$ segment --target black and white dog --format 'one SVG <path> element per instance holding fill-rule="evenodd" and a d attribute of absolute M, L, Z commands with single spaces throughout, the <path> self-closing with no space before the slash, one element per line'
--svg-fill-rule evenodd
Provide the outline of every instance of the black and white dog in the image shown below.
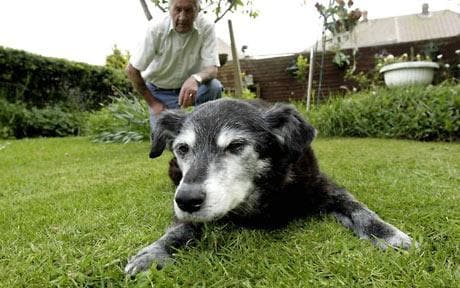
<path fill-rule="evenodd" d="M 262 102 L 251 102 L 223 99 L 201 105 L 192 112 L 173 110 L 163 112 L 156 125 L 152 139 L 151 159 L 160 156 L 166 147 L 171 148 L 175 156 L 170 163 L 170 177 L 177 186 L 174 199 L 175 216 L 172 225 L 162 237 L 142 250 L 129 261 L 125 268 L 126 273 L 132 275 L 148 269 L 154 263 L 161 268 L 170 258 L 175 249 L 183 247 L 192 240 L 199 238 L 203 223 L 218 220 L 251 225 L 270 226 L 284 223 L 291 219 L 310 215 L 330 213 L 359 237 L 369 240 L 383 249 L 389 246 L 407 249 L 412 245 L 412 239 L 394 226 L 385 222 L 343 188 L 339 187 L 321 173 L 310 145 L 317 131 L 305 121 L 292 106 L 283 104 L 269 106 Z"/>

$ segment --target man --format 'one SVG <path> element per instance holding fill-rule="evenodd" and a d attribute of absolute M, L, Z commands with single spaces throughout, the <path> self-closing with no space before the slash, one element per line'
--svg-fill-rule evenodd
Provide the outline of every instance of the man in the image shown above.
<path fill-rule="evenodd" d="M 137 92 L 141 94 L 147 102 L 150 109 L 150 123 L 152 128 L 157 116 L 166 109 L 172 109 L 183 108 L 213 100 L 221 97 L 222 85 L 216 78 L 219 65 L 214 25 L 199 14 L 200 6 L 200 0 L 170 0 L 169 15 L 159 22 L 149 25 L 147 32 L 137 51 L 133 54 L 127 68 L 127 74 Z"/>

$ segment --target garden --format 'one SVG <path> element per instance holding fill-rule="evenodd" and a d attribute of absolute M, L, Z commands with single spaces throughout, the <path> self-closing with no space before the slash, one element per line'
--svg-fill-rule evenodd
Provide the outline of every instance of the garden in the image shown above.
<path fill-rule="evenodd" d="M 384 219 L 405 231 L 421 245 L 406 252 L 395 249 L 378 250 L 367 241 L 361 241 L 332 218 L 298 220 L 278 230 L 243 229 L 230 225 L 207 224 L 202 242 L 186 250 L 177 251 L 176 262 L 160 271 L 152 269 L 133 278 L 124 275 L 123 270 L 129 256 L 163 234 L 171 219 L 174 187 L 166 175 L 170 152 L 155 160 L 148 159 L 149 143 L 148 108 L 132 91 L 122 71 L 108 67 L 92 67 L 1 48 L 0 59 L 0 156 L 1 169 L 0 183 L 0 287 L 332 287 L 456 287 L 460 281 L 460 195 L 458 189 L 460 185 L 460 85 L 454 76 L 435 85 L 414 85 L 388 89 L 382 84 L 343 95 L 336 95 L 306 111 L 303 102 L 293 103 L 320 132 L 313 144 L 323 171 L 349 190 Z"/>

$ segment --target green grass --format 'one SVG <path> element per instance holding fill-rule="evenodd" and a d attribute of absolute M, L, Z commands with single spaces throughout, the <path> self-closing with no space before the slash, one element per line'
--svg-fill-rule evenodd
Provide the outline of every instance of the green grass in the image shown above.
<path fill-rule="evenodd" d="M 283 229 L 273 231 L 240 229 L 232 226 L 208 225 L 202 243 L 185 251 L 178 251 L 175 264 L 161 271 L 152 270 L 133 279 L 124 276 L 122 272 L 128 258 L 140 248 L 161 236 L 170 222 L 173 188 L 166 176 L 169 153 L 156 160 L 148 160 L 148 143 L 114 144 L 93 144 L 86 138 L 62 138 L 0 141 L 0 287 L 253 287 L 458 287 L 460 280 L 460 144 L 364 139 L 318 139 L 313 143 L 323 170 L 346 187 L 384 219 L 407 232 L 420 243 L 420 249 L 403 252 L 394 250 L 380 251 L 366 241 L 360 240 L 330 217 L 295 221 Z"/>

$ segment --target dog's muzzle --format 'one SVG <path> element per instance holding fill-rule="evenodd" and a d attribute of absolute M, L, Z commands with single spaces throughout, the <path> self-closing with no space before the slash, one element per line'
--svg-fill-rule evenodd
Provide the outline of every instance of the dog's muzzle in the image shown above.
<path fill-rule="evenodd" d="M 205 194 L 201 188 L 201 186 L 197 184 L 192 184 L 182 183 L 176 192 L 175 201 L 177 205 L 182 211 L 192 213 L 200 210 L 204 203 L 205 199 Z"/>

